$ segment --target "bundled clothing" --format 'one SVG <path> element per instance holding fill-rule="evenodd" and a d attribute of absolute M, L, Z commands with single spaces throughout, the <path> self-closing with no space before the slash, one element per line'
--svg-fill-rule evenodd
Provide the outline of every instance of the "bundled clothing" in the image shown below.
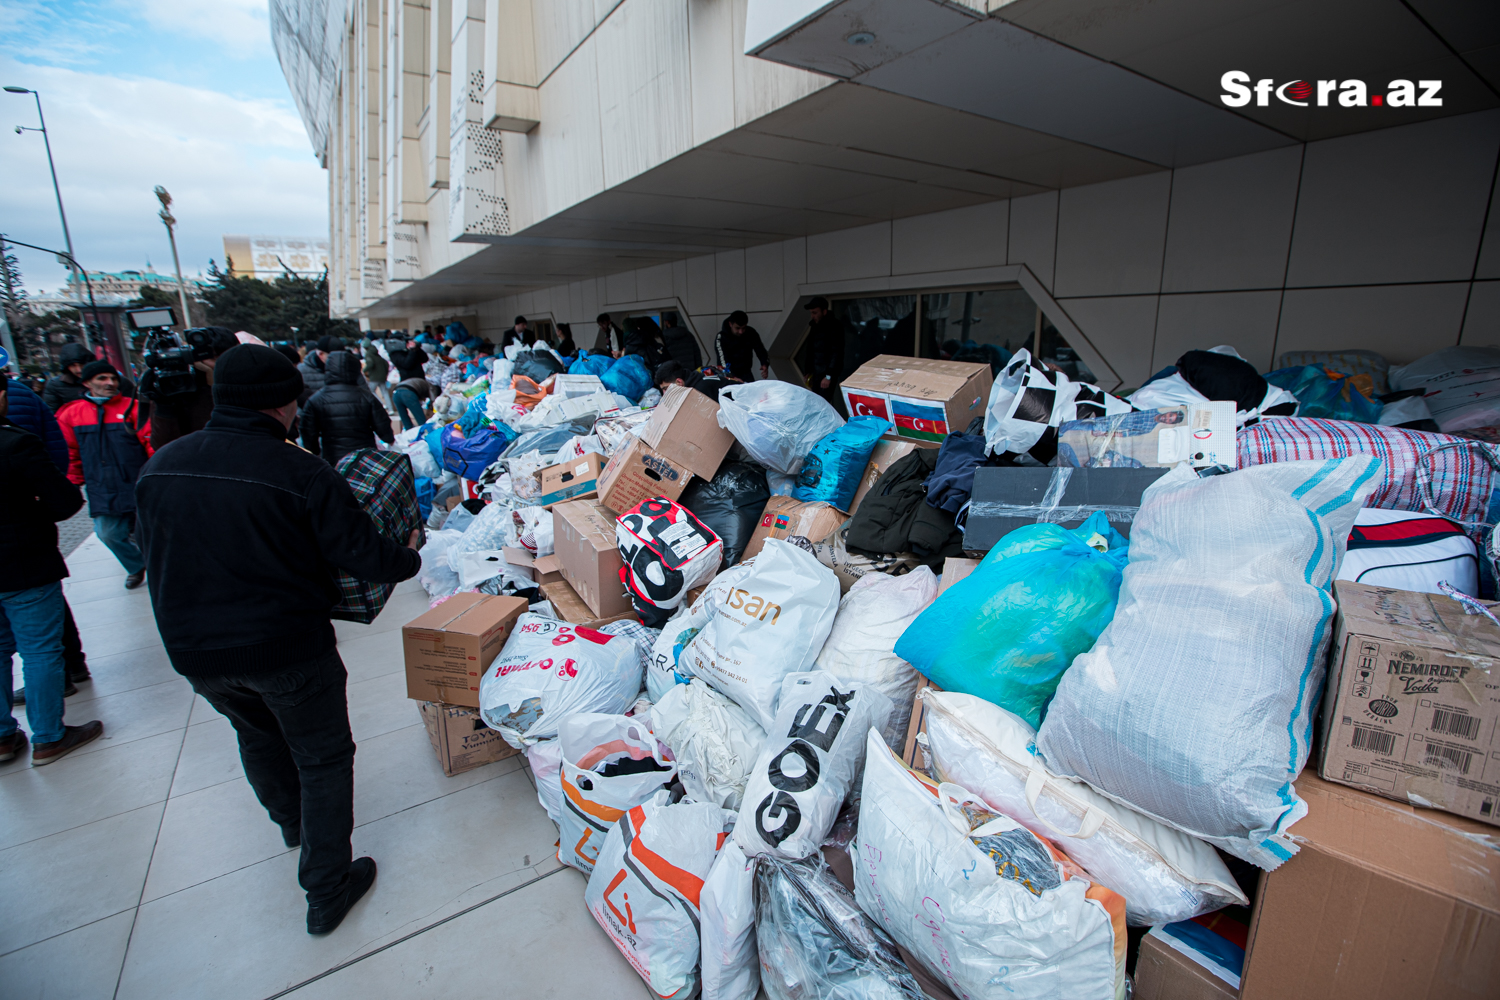
<path fill-rule="evenodd" d="M 954 433 L 945 438 L 938 452 L 935 468 L 926 484 L 926 503 L 931 506 L 955 514 L 967 503 L 972 492 L 975 469 L 986 462 L 986 442 L 981 429 L 978 434 Z"/>
<path fill-rule="evenodd" d="M 891 466 L 865 496 L 848 524 L 845 539 L 846 549 L 858 555 L 876 556 L 888 553 L 914 552 L 927 566 L 938 566 L 945 557 L 962 555 L 963 535 L 955 526 L 953 513 L 925 503 L 927 497 L 926 482 L 938 466 L 939 450 L 930 448 L 918 448 Z"/>
<path fill-rule="evenodd" d="M 346 351 L 338 351 L 330 354 L 325 365 L 325 385 L 308 399 L 301 414 L 302 445 L 313 455 L 322 455 L 331 465 L 356 448 L 373 448 L 377 437 L 387 443 L 394 443 L 394 437 L 389 414 L 370 390 L 360 384 L 359 364 L 354 355 Z"/>
<path fill-rule="evenodd" d="M 755 378 L 752 372 L 752 355 L 759 359 L 761 366 L 769 365 L 769 357 L 758 332 L 752 327 L 746 326 L 742 334 L 732 333 L 727 318 L 717 336 L 716 352 L 720 366 L 726 369 L 731 376 L 747 383 Z"/>

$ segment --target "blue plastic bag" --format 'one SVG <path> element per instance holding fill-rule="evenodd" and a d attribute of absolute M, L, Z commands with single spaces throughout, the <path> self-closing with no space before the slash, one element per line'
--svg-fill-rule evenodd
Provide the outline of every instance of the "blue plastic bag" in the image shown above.
<path fill-rule="evenodd" d="M 797 484 L 791 494 L 795 500 L 806 502 L 819 501 L 828 503 L 842 510 L 847 510 L 857 490 L 874 448 L 880 437 L 894 429 L 890 422 L 878 417 L 863 415 L 853 417 L 843 426 L 820 439 L 809 452 L 796 479 Z"/>
<path fill-rule="evenodd" d="M 906 629 L 893 651 L 942 689 L 978 696 L 1020 716 L 1037 728 L 1062 676 L 1075 657 L 1090 649 L 1114 615 L 1129 542 L 1110 526 L 1104 512 L 1096 512 L 1074 530 L 1047 523 L 1028 524 L 1003 537 L 969 577 L 950 587 Z"/>
<path fill-rule="evenodd" d="M 1275 370 L 1264 376 L 1268 383 L 1291 392 L 1298 400 L 1297 417 L 1345 420 L 1373 424 L 1378 423 L 1383 404 L 1367 397 L 1352 384 L 1350 376 L 1314 365 Z"/>
<path fill-rule="evenodd" d="M 434 488 L 432 480 L 427 477 L 416 477 L 414 481 L 416 499 L 418 504 L 420 516 L 424 523 L 431 513 L 434 495 Z"/>
<path fill-rule="evenodd" d="M 425 425 L 419 436 L 427 445 L 429 451 L 436 463 L 441 466 L 443 462 L 442 432 L 445 427 L 441 424 L 436 422 Z"/>
<path fill-rule="evenodd" d="M 575 375 L 588 375 L 601 376 L 611 368 L 614 362 L 608 354 L 590 353 L 581 350 L 579 356 L 568 368 L 568 373 Z"/>
<path fill-rule="evenodd" d="M 607 389 L 626 397 L 633 403 L 638 403 L 643 394 L 652 386 L 652 377 L 640 355 L 629 354 L 617 359 L 609 369 L 599 377 Z"/>
<path fill-rule="evenodd" d="M 487 426 L 491 423 L 487 417 L 486 411 L 487 393 L 482 393 L 468 401 L 463 414 L 457 421 L 461 429 L 466 436 L 471 434 L 481 426 Z"/>
<path fill-rule="evenodd" d="M 504 424 L 479 429 L 466 438 L 455 424 L 449 424 L 442 430 L 442 463 L 445 468 L 468 480 L 478 480 L 485 469 L 501 455 L 514 438 L 514 433 Z"/>

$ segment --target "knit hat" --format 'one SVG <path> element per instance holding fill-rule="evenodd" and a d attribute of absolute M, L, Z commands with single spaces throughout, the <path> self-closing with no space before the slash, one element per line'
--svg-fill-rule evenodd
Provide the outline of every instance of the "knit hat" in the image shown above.
<path fill-rule="evenodd" d="M 100 375 L 109 374 L 119 377 L 119 371 L 109 362 L 105 360 L 94 360 L 84 365 L 81 372 L 80 380 L 85 381 Z"/>
<path fill-rule="evenodd" d="M 213 398 L 215 405 L 235 406 L 257 410 L 275 409 L 296 400 L 303 389 L 303 376 L 288 359 L 276 350 L 265 346 L 246 344 L 233 347 L 218 358 L 214 371 Z"/>
<path fill-rule="evenodd" d="M 328 334 L 317 341 L 317 349 L 321 351 L 330 353 L 344 349 L 343 341 L 339 338 Z"/>

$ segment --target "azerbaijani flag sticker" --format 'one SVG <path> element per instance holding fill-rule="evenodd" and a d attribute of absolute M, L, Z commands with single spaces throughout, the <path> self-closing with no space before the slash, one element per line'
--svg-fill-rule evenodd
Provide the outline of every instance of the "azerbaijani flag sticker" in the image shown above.
<path fill-rule="evenodd" d="M 943 406 L 896 399 L 891 399 L 891 405 L 894 411 L 894 422 L 901 437 L 935 441 L 942 441 L 948 433 L 945 410 Z"/>

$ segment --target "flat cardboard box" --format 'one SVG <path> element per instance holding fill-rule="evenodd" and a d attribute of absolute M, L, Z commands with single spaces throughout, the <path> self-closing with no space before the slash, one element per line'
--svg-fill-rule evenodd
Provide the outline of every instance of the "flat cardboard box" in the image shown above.
<path fill-rule="evenodd" d="M 1108 512 L 1111 527 L 1128 538 L 1133 511 L 1139 507 L 1144 490 L 1169 470 L 1158 468 L 1074 468 L 981 466 L 976 469 L 964 542 L 965 551 L 986 551 L 1012 530 L 1039 521 L 1039 508 L 1056 475 L 1067 479 L 1055 512 L 1046 518 L 1070 529 L 1080 524 L 1092 513 L 1085 508 L 1092 506 L 1115 508 Z"/>
<path fill-rule="evenodd" d="M 616 518 L 599 501 L 586 499 L 564 502 L 553 509 L 554 545 L 562 577 L 592 611 L 595 618 L 608 618 L 632 610 L 630 598 L 619 577 L 622 562 L 616 542 Z"/>
<path fill-rule="evenodd" d="M 1274 871 L 1262 875 L 1250 935 L 1240 996 L 1245 1000 L 1281 1000 L 1304 997 L 1325 1000 L 1477 1000 L 1496 997 L 1500 976 L 1500 871 L 1493 827 L 1442 812 L 1422 809 L 1321 780 L 1308 769 L 1296 782 L 1297 793 L 1308 804 L 1309 814 L 1290 828 L 1301 850 Z"/>
<path fill-rule="evenodd" d="M 1448 597 L 1337 581 L 1338 615 L 1323 716 L 1323 752 L 1318 771 L 1323 778 L 1417 805 L 1429 806 L 1500 826 L 1500 630 L 1484 615 L 1465 615 L 1462 605 Z"/>
<path fill-rule="evenodd" d="M 886 471 L 897 461 L 919 447 L 919 443 L 915 441 L 894 439 L 886 436 L 877 442 L 851 502 L 848 511 L 851 515 L 856 512 L 864 497 Z"/>
<path fill-rule="evenodd" d="M 541 589 L 543 596 L 551 603 L 558 618 L 571 624 L 588 626 L 596 629 L 613 622 L 636 617 L 633 609 L 604 617 L 597 616 L 572 587 L 563 579 L 543 585 Z"/>
<path fill-rule="evenodd" d="M 611 457 L 598 479 L 598 497 L 604 506 L 617 514 L 627 512 L 643 501 L 659 496 L 677 500 L 686 488 L 692 476 L 690 469 L 656 452 L 644 441 L 638 438 Z"/>
<path fill-rule="evenodd" d="M 461 592 L 404 625 L 402 635 L 408 698 L 477 708 L 480 676 L 502 648 L 519 616 L 528 609 L 525 599 Z"/>
<path fill-rule="evenodd" d="M 992 374 L 988 364 L 881 355 L 867 362 L 842 382 L 842 391 L 847 410 L 851 415 L 872 415 L 891 421 L 899 437 L 940 442 L 948 433 L 964 431 L 974 418 L 983 414 L 992 387 Z"/>
<path fill-rule="evenodd" d="M 499 733 L 484 724 L 477 709 L 425 701 L 420 701 L 417 706 L 445 775 L 451 777 L 489 763 L 510 757 L 521 752 L 507 743 Z"/>
<path fill-rule="evenodd" d="M 559 563 L 555 554 L 539 558 L 534 557 L 528 550 L 520 547 L 504 547 L 502 551 L 510 568 L 532 580 L 539 586 L 562 579 Z"/>
<path fill-rule="evenodd" d="M 651 419 L 642 429 L 640 437 L 656 454 L 674 465 L 685 469 L 705 480 L 711 479 L 734 443 L 732 434 L 718 424 L 718 403 L 705 394 L 686 387 L 673 385 L 669 387 L 653 410 Z"/>
<path fill-rule="evenodd" d="M 597 483 L 606 461 L 603 456 L 596 453 L 591 453 L 539 470 L 541 494 L 536 505 L 549 509 L 559 502 L 594 495 L 597 491 Z"/>
<path fill-rule="evenodd" d="M 1135 968 L 1135 983 L 1134 1000 L 1234 1000 L 1240 995 L 1237 989 L 1185 954 L 1177 950 L 1162 938 L 1151 933 L 1142 938 Z"/>
<path fill-rule="evenodd" d="M 741 559 L 748 560 L 758 554 L 768 538 L 785 539 L 792 536 L 802 536 L 812 543 L 823 541 L 835 530 L 849 520 L 848 516 L 825 502 L 802 502 L 786 496 L 771 496 L 763 511 L 760 521 L 747 544 Z"/>

